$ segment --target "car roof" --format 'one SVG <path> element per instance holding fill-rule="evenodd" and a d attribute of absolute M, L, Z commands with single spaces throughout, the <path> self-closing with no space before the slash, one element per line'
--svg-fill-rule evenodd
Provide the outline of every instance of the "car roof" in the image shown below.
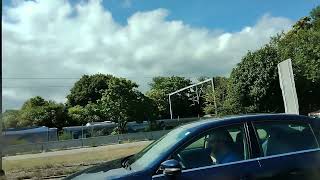
<path fill-rule="evenodd" d="M 293 114 L 246 114 L 244 115 L 238 115 L 228 116 L 221 118 L 212 118 L 198 121 L 189 123 L 181 126 L 181 128 L 191 130 L 189 131 L 194 131 L 194 130 L 216 126 L 221 126 L 230 124 L 243 123 L 249 121 L 253 121 L 258 122 L 256 121 L 275 120 L 294 120 L 307 121 L 312 119 L 306 116 Z"/>

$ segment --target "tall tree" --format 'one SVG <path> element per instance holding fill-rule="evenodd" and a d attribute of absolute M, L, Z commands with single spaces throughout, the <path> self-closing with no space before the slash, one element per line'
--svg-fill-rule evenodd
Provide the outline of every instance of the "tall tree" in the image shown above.
<path fill-rule="evenodd" d="M 125 131 L 127 122 L 136 120 L 138 113 L 143 113 L 135 111 L 139 105 L 140 106 L 141 101 L 138 97 L 142 95 L 137 89 L 138 85 L 137 84 L 123 78 L 112 78 L 109 82 L 109 88 L 104 91 L 101 99 L 97 101 L 98 105 L 101 109 L 102 114 L 104 119 L 107 119 L 118 123 L 117 132 L 120 133 L 124 133 Z"/>
<path fill-rule="evenodd" d="M 269 44 L 254 52 L 249 52 L 243 57 L 241 62 L 234 68 L 231 74 L 228 92 L 228 98 L 225 103 L 225 107 L 229 113 L 269 112 L 284 112 L 284 107 L 279 82 L 277 68 L 277 64 L 282 61 L 291 58 L 293 65 L 293 70 L 301 114 L 306 114 L 311 111 L 318 110 L 320 106 L 318 99 L 320 99 L 320 31 L 318 25 L 320 8 L 316 7 L 312 12 L 310 17 L 305 17 L 298 21 L 289 32 L 281 34 L 271 40 Z"/>
<path fill-rule="evenodd" d="M 79 105 L 84 107 L 85 106 L 91 102 L 94 103 L 102 97 L 102 93 L 108 88 L 109 81 L 114 77 L 112 75 L 96 74 L 94 75 L 83 75 L 80 80 L 76 82 L 74 86 L 71 88 L 70 93 L 67 97 L 67 105 L 71 107 L 72 106 L 74 106 Z"/>
<path fill-rule="evenodd" d="M 237 113 L 241 112 L 245 113 L 260 112 L 283 112 L 283 106 L 281 94 L 281 90 L 279 84 L 278 76 L 277 65 L 280 61 L 277 50 L 276 48 L 270 45 L 267 45 L 254 52 L 249 52 L 242 60 L 232 72 L 230 78 L 230 83 L 228 90 L 228 99 L 225 103 L 226 112 L 230 111 L 233 113 Z"/>
<path fill-rule="evenodd" d="M 277 42 L 280 59 L 284 60 L 290 58 L 292 59 L 293 66 L 293 70 L 295 77 L 295 81 L 299 103 L 300 111 L 303 114 L 320 109 L 320 105 L 319 101 L 320 97 L 320 29 L 319 25 L 320 17 L 319 18 L 320 10 L 320 5 L 311 12 L 310 17 L 303 18 L 295 24 L 293 29 L 291 31 L 277 39 Z"/>

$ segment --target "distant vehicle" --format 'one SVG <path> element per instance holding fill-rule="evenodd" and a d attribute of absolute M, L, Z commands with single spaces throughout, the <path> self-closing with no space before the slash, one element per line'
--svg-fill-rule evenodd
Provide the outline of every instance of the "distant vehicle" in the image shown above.
<path fill-rule="evenodd" d="M 221 119 L 209 119 L 188 124 L 176 128 L 135 155 L 129 156 L 121 160 L 116 160 L 82 171 L 71 176 L 65 179 L 126 179 L 141 180 L 145 179 L 162 180 L 167 180 L 171 179 L 180 180 L 184 180 L 199 179 L 203 180 L 246 179 L 320 179 L 320 151 L 319 147 L 320 137 L 320 121 L 306 116 L 279 114 L 266 114 L 264 115 L 250 115 L 234 117 L 229 117 Z"/>

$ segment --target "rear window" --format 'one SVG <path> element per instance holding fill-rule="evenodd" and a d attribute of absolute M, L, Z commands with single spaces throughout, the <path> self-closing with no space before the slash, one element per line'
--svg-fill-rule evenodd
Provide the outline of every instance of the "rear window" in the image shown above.
<path fill-rule="evenodd" d="M 310 124 L 302 122 L 284 121 L 278 122 L 272 121 L 267 122 L 263 122 L 253 123 L 256 130 L 261 148 L 262 148 L 264 156 L 274 155 L 305 150 L 316 148 L 318 147 L 318 144 L 311 128 Z"/>

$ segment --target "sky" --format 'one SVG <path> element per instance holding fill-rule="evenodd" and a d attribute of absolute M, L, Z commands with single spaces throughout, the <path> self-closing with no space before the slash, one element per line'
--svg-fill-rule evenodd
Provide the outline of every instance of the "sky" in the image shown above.
<path fill-rule="evenodd" d="M 36 0 L 32 1 L 16 0 L 4 0 L 2 15 L 2 34 L 3 110 L 20 108 L 23 102 L 32 97 L 39 95 L 45 98 L 59 102 L 66 102 L 65 98 L 73 84 L 84 74 L 104 73 L 127 78 L 138 83 L 142 92 L 148 91 L 148 85 L 154 76 L 167 76 L 176 75 L 194 78 L 201 76 L 228 76 L 233 68 L 248 51 L 252 51 L 261 47 L 269 41 L 271 37 L 283 31 L 288 31 L 294 23 L 300 18 L 308 15 L 312 8 L 320 4 L 320 0 L 226 0 L 222 1 L 200 0 L 95 0 L 88 1 L 84 0 Z"/>

